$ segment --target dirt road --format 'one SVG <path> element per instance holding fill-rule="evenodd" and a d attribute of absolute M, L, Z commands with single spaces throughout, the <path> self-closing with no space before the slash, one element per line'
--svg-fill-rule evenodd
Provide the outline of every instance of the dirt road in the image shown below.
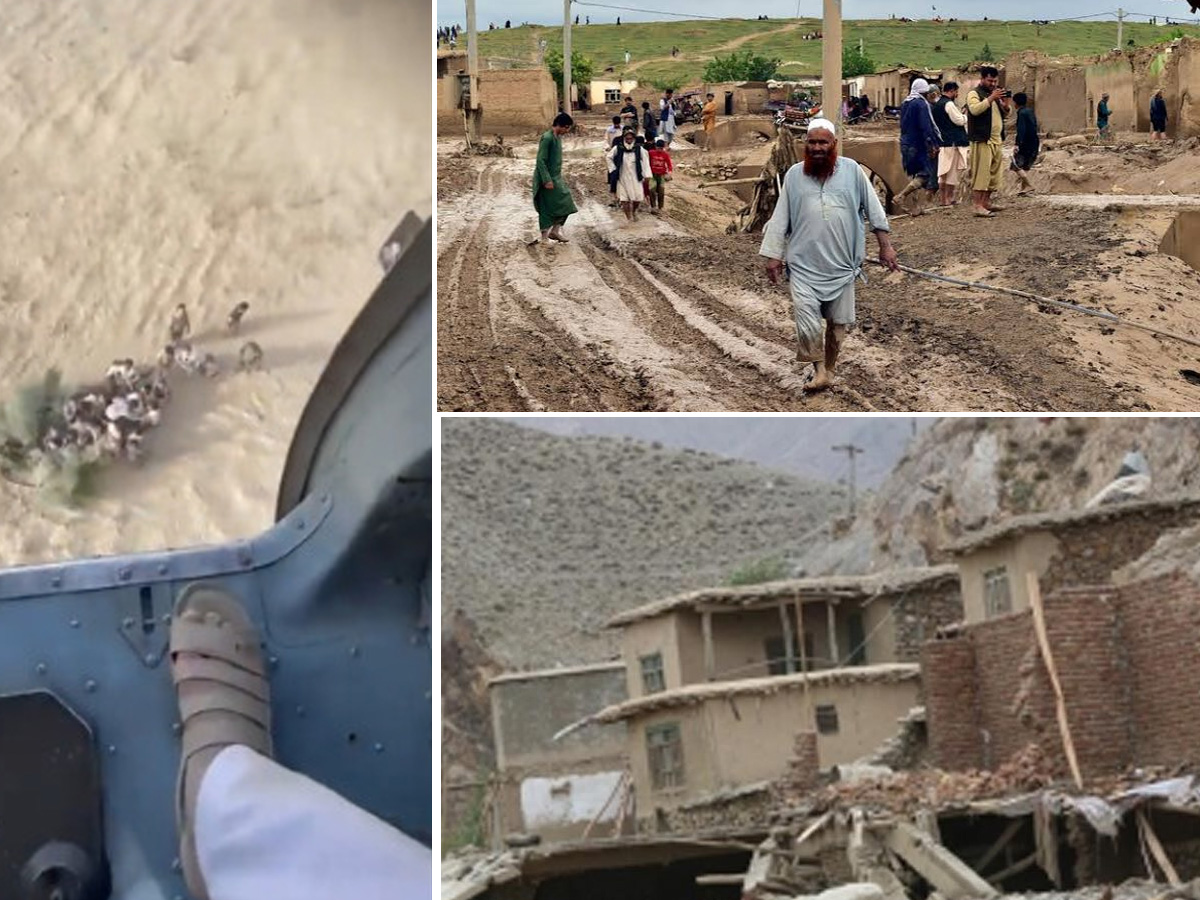
<path fill-rule="evenodd" d="M 443 410 L 805 410 L 1101 410 L 1200 408 L 1200 389 L 1178 376 L 1181 368 L 1200 369 L 1196 353 L 1141 334 L 1041 311 L 1033 304 L 874 270 L 858 292 L 858 326 L 849 337 L 836 390 L 811 397 L 800 392 L 788 298 L 765 280 L 756 236 L 719 233 L 739 201 L 701 196 L 683 174 L 675 180 L 667 217 L 628 224 L 607 202 L 600 160 L 581 141 L 565 162 L 580 211 L 568 224 L 572 242 L 562 246 L 525 245 L 536 234 L 529 190 L 530 159 L 439 159 L 438 393 Z M 1137 277 L 1172 287 L 1170 303 L 1115 290 L 1134 268 L 1152 261 L 1128 255 L 1130 236 L 1119 228 L 1120 213 L 1098 209 L 1068 209 L 1022 199 L 984 229 L 962 208 L 894 222 L 894 239 L 903 262 L 916 267 L 1017 287 L 1114 311 L 1196 336 L 1200 323 L 1179 299 L 1200 294 L 1200 276 L 1175 259 Z"/>

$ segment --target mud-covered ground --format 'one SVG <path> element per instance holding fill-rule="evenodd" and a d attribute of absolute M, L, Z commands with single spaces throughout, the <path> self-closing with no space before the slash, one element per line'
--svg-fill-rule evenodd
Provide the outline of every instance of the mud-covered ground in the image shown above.
<path fill-rule="evenodd" d="M 565 168 L 580 211 L 568 224 L 569 245 L 527 245 L 537 234 L 530 198 L 532 142 L 514 142 L 521 159 L 452 157 L 450 141 L 439 148 L 438 393 L 442 410 L 805 410 L 1077 410 L 1200 409 L 1200 387 L 1181 378 L 1180 369 L 1200 369 L 1198 348 L 1003 295 L 956 287 L 869 267 L 870 284 L 858 286 L 858 323 L 847 341 L 836 389 L 825 394 L 803 395 L 787 294 L 765 278 L 757 235 L 726 235 L 723 229 L 744 202 L 725 189 L 697 191 L 699 167 L 736 160 L 737 151 L 709 155 L 685 146 L 674 154 L 681 171 L 669 187 L 668 214 L 629 225 L 609 203 L 596 136 L 568 139 Z M 1004 198 L 1009 208 L 994 220 L 977 220 L 963 207 L 893 221 L 893 239 L 903 263 L 921 269 L 1010 287 L 1114 313 L 1159 328 L 1200 339 L 1200 273 L 1155 250 L 1173 212 L 1065 207 L 1037 198 Z M 1123 166 L 1146 181 L 1146 155 L 1105 148 L 1118 186 Z"/>

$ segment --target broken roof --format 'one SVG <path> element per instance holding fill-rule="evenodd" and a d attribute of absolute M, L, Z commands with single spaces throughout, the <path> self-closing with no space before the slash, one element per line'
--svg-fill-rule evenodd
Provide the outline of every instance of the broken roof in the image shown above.
<path fill-rule="evenodd" d="M 1177 495 L 1172 497 L 1124 502 L 1087 509 L 1074 509 L 1051 512 L 1033 513 L 1013 517 L 963 535 L 958 540 L 943 547 L 944 551 L 954 555 L 959 555 L 995 544 L 1009 537 L 1033 531 L 1047 530 L 1093 522 L 1098 522 L 1141 513 L 1200 507 L 1200 496 L 1190 495 Z"/>
<path fill-rule="evenodd" d="M 639 621 L 680 610 L 706 606 L 726 606 L 730 611 L 757 606 L 773 601 L 790 600 L 812 601 L 834 599 L 850 599 L 867 600 L 883 595 L 903 592 L 914 588 L 934 586 L 959 577 L 956 565 L 896 570 L 868 575 L 844 575 L 776 581 L 735 587 L 727 586 L 699 589 L 652 602 L 618 614 L 605 623 L 607 628 L 623 627 Z"/>
<path fill-rule="evenodd" d="M 807 685 L 818 687 L 840 684 L 869 683 L 891 683 L 919 679 L 921 666 L 915 663 L 887 663 L 872 665 L 843 667 L 813 672 L 728 681 L 696 683 L 635 698 L 610 706 L 589 717 L 586 722 L 605 724 L 624 720 L 640 714 L 676 707 L 698 705 L 708 700 L 744 696 L 762 696 L 803 688 Z"/>

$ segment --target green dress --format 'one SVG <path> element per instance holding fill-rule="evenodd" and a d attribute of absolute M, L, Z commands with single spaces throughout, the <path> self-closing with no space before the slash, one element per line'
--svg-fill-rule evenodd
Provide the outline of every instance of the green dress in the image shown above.
<path fill-rule="evenodd" d="M 555 225 L 563 225 L 569 215 L 577 211 L 570 192 L 562 176 L 562 152 L 560 139 L 549 129 L 541 136 L 533 180 L 533 202 L 539 217 L 539 228 L 544 231 Z M 544 185 L 549 180 L 555 185 L 552 190 L 545 189 Z"/>

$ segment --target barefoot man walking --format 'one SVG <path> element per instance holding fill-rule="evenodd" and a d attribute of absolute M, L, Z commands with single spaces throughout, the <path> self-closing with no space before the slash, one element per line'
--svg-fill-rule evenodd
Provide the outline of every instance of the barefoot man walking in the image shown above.
<path fill-rule="evenodd" d="M 561 136 L 569 131 L 573 124 L 573 119 L 567 113 L 559 113 L 553 121 L 551 129 L 543 134 L 540 140 L 533 182 L 533 203 L 539 218 L 540 238 L 543 242 L 548 238 L 555 241 L 566 242 L 567 238 L 562 233 L 562 228 L 569 215 L 577 211 L 569 189 L 562 176 L 562 155 Z"/>
<path fill-rule="evenodd" d="M 856 161 L 838 158 L 835 125 L 827 119 L 814 119 L 808 126 L 803 163 L 788 169 L 773 215 L 765 229 L 760 254 L 768 258 L 766 275 L 776 284 L 786 260 L 798 341 L 797 360 L 802 364 L 813 363 L 814 373 L 804 390 L 817 391 L 829 388 L 848 326 L 855 321 L 855 278 L 861 275 L 865 251 L 864 219 L 868 220 L 878 241 L 880 258 L 891 271 L 897 270 L 897 258 L 889 237 L 890 227 L 877 194 Z M 823 319 L 829 321 L 822 336 Z"/>

